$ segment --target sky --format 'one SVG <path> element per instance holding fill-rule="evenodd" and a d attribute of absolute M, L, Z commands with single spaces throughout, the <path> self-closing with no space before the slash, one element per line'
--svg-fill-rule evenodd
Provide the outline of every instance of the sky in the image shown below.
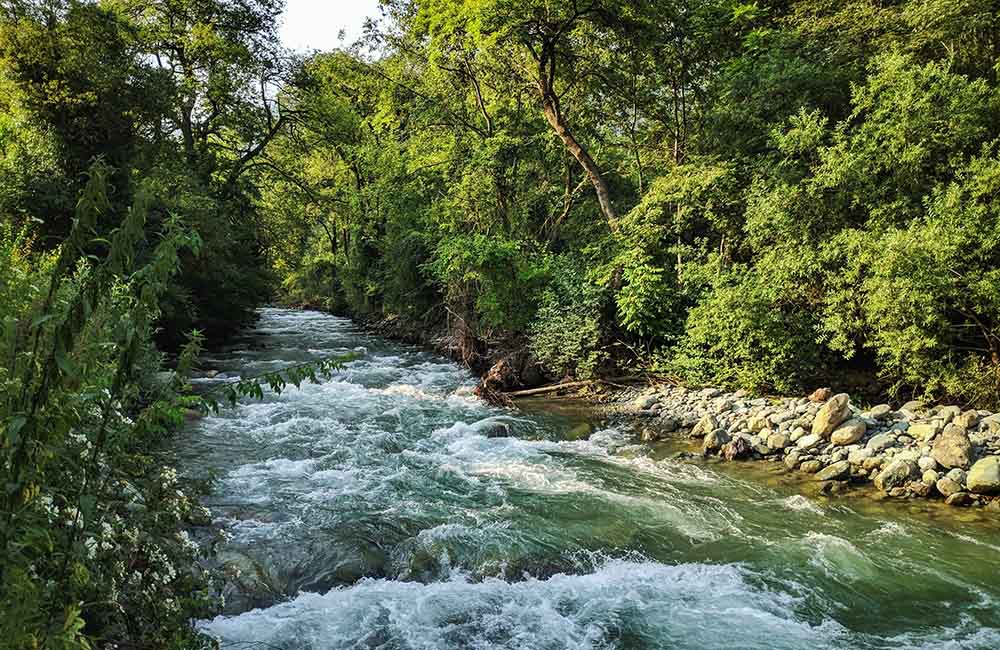
<path fill-rule="evenodd" d="M 378 0 L 286 0 L 286 9 L 280 30 L 280 34 L 283 44 L 290 49 L 301 51 L 320 50 L 329 50 L 339 46 L 338 33 L 344 29 L 346 37 L 344 43 L 349 44 L 361 36 L 365 17 L 379 17 Z"/>

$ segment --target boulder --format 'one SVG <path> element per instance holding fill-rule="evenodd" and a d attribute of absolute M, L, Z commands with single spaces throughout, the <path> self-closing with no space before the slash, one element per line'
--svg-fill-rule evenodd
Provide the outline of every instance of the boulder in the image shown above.
<path fill-rule="evenodd" d="M 651 394 L 641 395 L 634 400 L 633 405 L 637 410 L 648 410 L 658 403 L 659 395 L 655 393 Z"/>
<path fill-rule="evenodd" d="M 962 491 L 963 488 L 961 484 L 946 476 L 937 480 L 935 484 L 937 491 L 946 498 L 952 495 Z"/>
<path fill-rule="evenodd" d="M 847 419 L 850 414 L 849 403 L 849 396 L 844 392 L 833 397 L 823 405 L 817 414 L 813 422 L 812 429 L 813 434 L 826 438 L 843 422 Z"/>
<path fill-rule="evenodd" d="M 866 424 L 861 419 L 851 419 L 838 426 L 831 434 L 830 439 L 833 444 L 843 446 L 852 444 L 860 440 L 865 434 L 867 430 Z"/>
<path fill-rule="evenodd" d="M 1000 493 L 1000 456 L 989 456 L 976 462 L 967 473 L 966 480 L 966 485 L 971 492 L 979 494 L 993 494 Z"/>
<path fill-rule="evenodd" d="M 978 412 L 971 410 L 962 413 L 951 421 L 967 430 L 971 429 L 979 423 L 980 419 Z"/>
<path fill-rule="evenodd" d="M 896 435 L 889 433 L 884 433 L 873 436 L 867 443 L 866 448 L 870 450 L 874 453 L 878 453 L 892 446 L 896 441 Z"/>
<path fill-rule="evenodd" d="M 818 472 L 822 467 L 822 463 L 817 460 L 808 460 L 803 462 L 802 462 L 799 468 L 803 472 L 812 474 Z"/>
<path fill-rule="evenodd" d="M 922 482 L 928 485 L 935 485 L 940 478 L 941 478 L 937 471 L 932 469 L 924 471 L 921 477 Z"/>
<path fill-rule="evenodd" d="M 946 425 L 954 420 L 953 419 L 961 414 L 961 408 L 957 406 L 944 406 L 937 411 L 936 418 L 941 420 L 943 425 Z"/>
<path fill-rule="evenodd" d="M 946 476 L 959 484 L 964 486 L 966 481 L 967 474 L 964 470 L 957 468 L 947 471 Z"/>
<path fill-rule="evenodd" d="M 781 450 L 790 445 L 790 439 L 787 434 L 780 432 L 775 432 L 767 436 L 766 440 L 766 444 L 770 449 Z"/>
<path fill-rule="evenodd" d="M 945 501 L 946 504 L 952 506 L 967 506 L 972 502 L 972 498 L 970 494 L 965 492 L 958 492 L 947 497 Z"/>
<path fill-rule="evenodd" d="M 797 415 L 794 410 L 788 410 L 773 414 L 769 418 L 770 422 L 774 424 L 779 425 L 784 422 L 790 421 L 796 419 Z"/>
<path fill-rule="evenodd" d="M 917 476 L 919 471 L 917 464 L 911 460 L 899 459 L 894 459 L 878 474 L 874 480 L 875 486 L 882 491 L 889 491 L 890 489 L 903 486 L 913 478 Z"/>
<path fill-rule="evenodd" d="M 924 422 L 926 423 L 915 423 L 910 426 L 907 431 L 908 435 L 919 440 L 930 440 L 936 436 L 940 430 L 940 428 L 937 424 Z"/>
<path fill-rule="evenodd" d="M 883 420 L 888 418 L 892 412 L 892 408 L 887 404 L 881 404 L 872 408 L 869 412 L 870 417 L 876 420 Z"/>
<path fill-rule="evenodd" d="M 831 388 L 818 388 L 809 395 L 807 399 L 812 402 L 821 403 L 828 401 L 833 394 Z"/>
<path fill-rule="evenodd" d="M 823 441 L 822 437 L 817 434 L 808 434 L 803 436 L 797 440 L 796 445 L 799 449 L 806 450 L 812 449 L 820 445 Z"/>
<path fill-rule="evenodd" d="M 928 456 L 923 456 L 918 459 L 918 465 L 922 471 L 936 470 L 938 466 L 937 462 L 932 458 Z"/>
<path fill-rule="evenodd" d="M 963 428 L 953 424 L 949 424 L 933 443 L 930 455 L 937 463 L 946 468 L 959 468 L 964 469 L 970 466 L 972 459 L 972 447 L 968 436 Z"/>
<path fill-rule="evenodd" d="M 798 451 L 792 450 L 785 457 L 783 463 L 790 469 L 794 469 L 798 466 L 801 456 Z"/>
<path fill-rule="evenodd" d="M 866 460 L 872 457 L 874 452 L 872 450 L 864 448 L 854 449 L 849 452 L 848 460 L 851 464 L 860 465 Z"/>
<path fill-rule="evenodd" d="M 721 454 L 725 459 L 730 461 L 745 458 L 751 455 L 752 447 L 750 442 L 744 437 L 738 436 L 722 447 Z"/>
<path fill-rule="evenodd" d="M 843 479 L 849 477 L 851 467 L 849 461 L 844 460 L 832 464 L 818 472 L 815 476 L 816 480 L 827 481 L 834 481 Z"/>
<path fill-rule="evenodd" d="M 703 437 L 720 427 L 718 421 L 712 414 L 706 414 L 699 420 L 690 433 L 690 437 Z"/>
<path fill-rule="evenodd" d="M 703 442 L 702 451 L 706 454 L 719 450 L 730 441 L 730 436 L 724 431 L 720 429 L 716 429 L 705 436 Z"/>

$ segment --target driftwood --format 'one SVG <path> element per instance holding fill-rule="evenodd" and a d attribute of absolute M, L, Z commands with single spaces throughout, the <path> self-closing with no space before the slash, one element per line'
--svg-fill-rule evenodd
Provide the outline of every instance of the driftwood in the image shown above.
<path fill-rule="evenodd" d="M 660 378 L 645 376 L 627 376 L 625 377 L 615 377 L 603 379 L 587 380 L 561 383 L 537 388 L 507 392 L 503 393 L 508 399 L 515 399 L 558 392 L 565 389 L 580 389 L 589 386 L 599 384 L 632 383 L 647 381 Z"/>

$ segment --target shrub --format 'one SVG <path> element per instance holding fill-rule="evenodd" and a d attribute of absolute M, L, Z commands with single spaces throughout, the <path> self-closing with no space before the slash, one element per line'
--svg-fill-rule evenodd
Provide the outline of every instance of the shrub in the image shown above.
<path fill-rule="evenodd" d="M 553 261 L 551 280 L 542 295 L 540 308 L 530 328 L 530 348 L 546 368 L 559 376 L 585 378 L 591 377 L 609 357 L 604 349 L 606 336 L 602 315 L 608 299 L 607 291 L 589 282 L 583 264 L 570 256 L 560 256 Z"/>

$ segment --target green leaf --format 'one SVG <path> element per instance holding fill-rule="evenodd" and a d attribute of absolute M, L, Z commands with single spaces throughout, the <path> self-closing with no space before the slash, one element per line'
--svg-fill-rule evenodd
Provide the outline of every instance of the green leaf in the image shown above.
<path fill-rule="evenodd" d="M 14 416 L 8 424 L 6 430 L 6 434 L 8 439 L 11 444 L 16 444 L 20 438 L 20 433 L 27 421 L 25 416 L 17 415 L 19 416 Z"/>

